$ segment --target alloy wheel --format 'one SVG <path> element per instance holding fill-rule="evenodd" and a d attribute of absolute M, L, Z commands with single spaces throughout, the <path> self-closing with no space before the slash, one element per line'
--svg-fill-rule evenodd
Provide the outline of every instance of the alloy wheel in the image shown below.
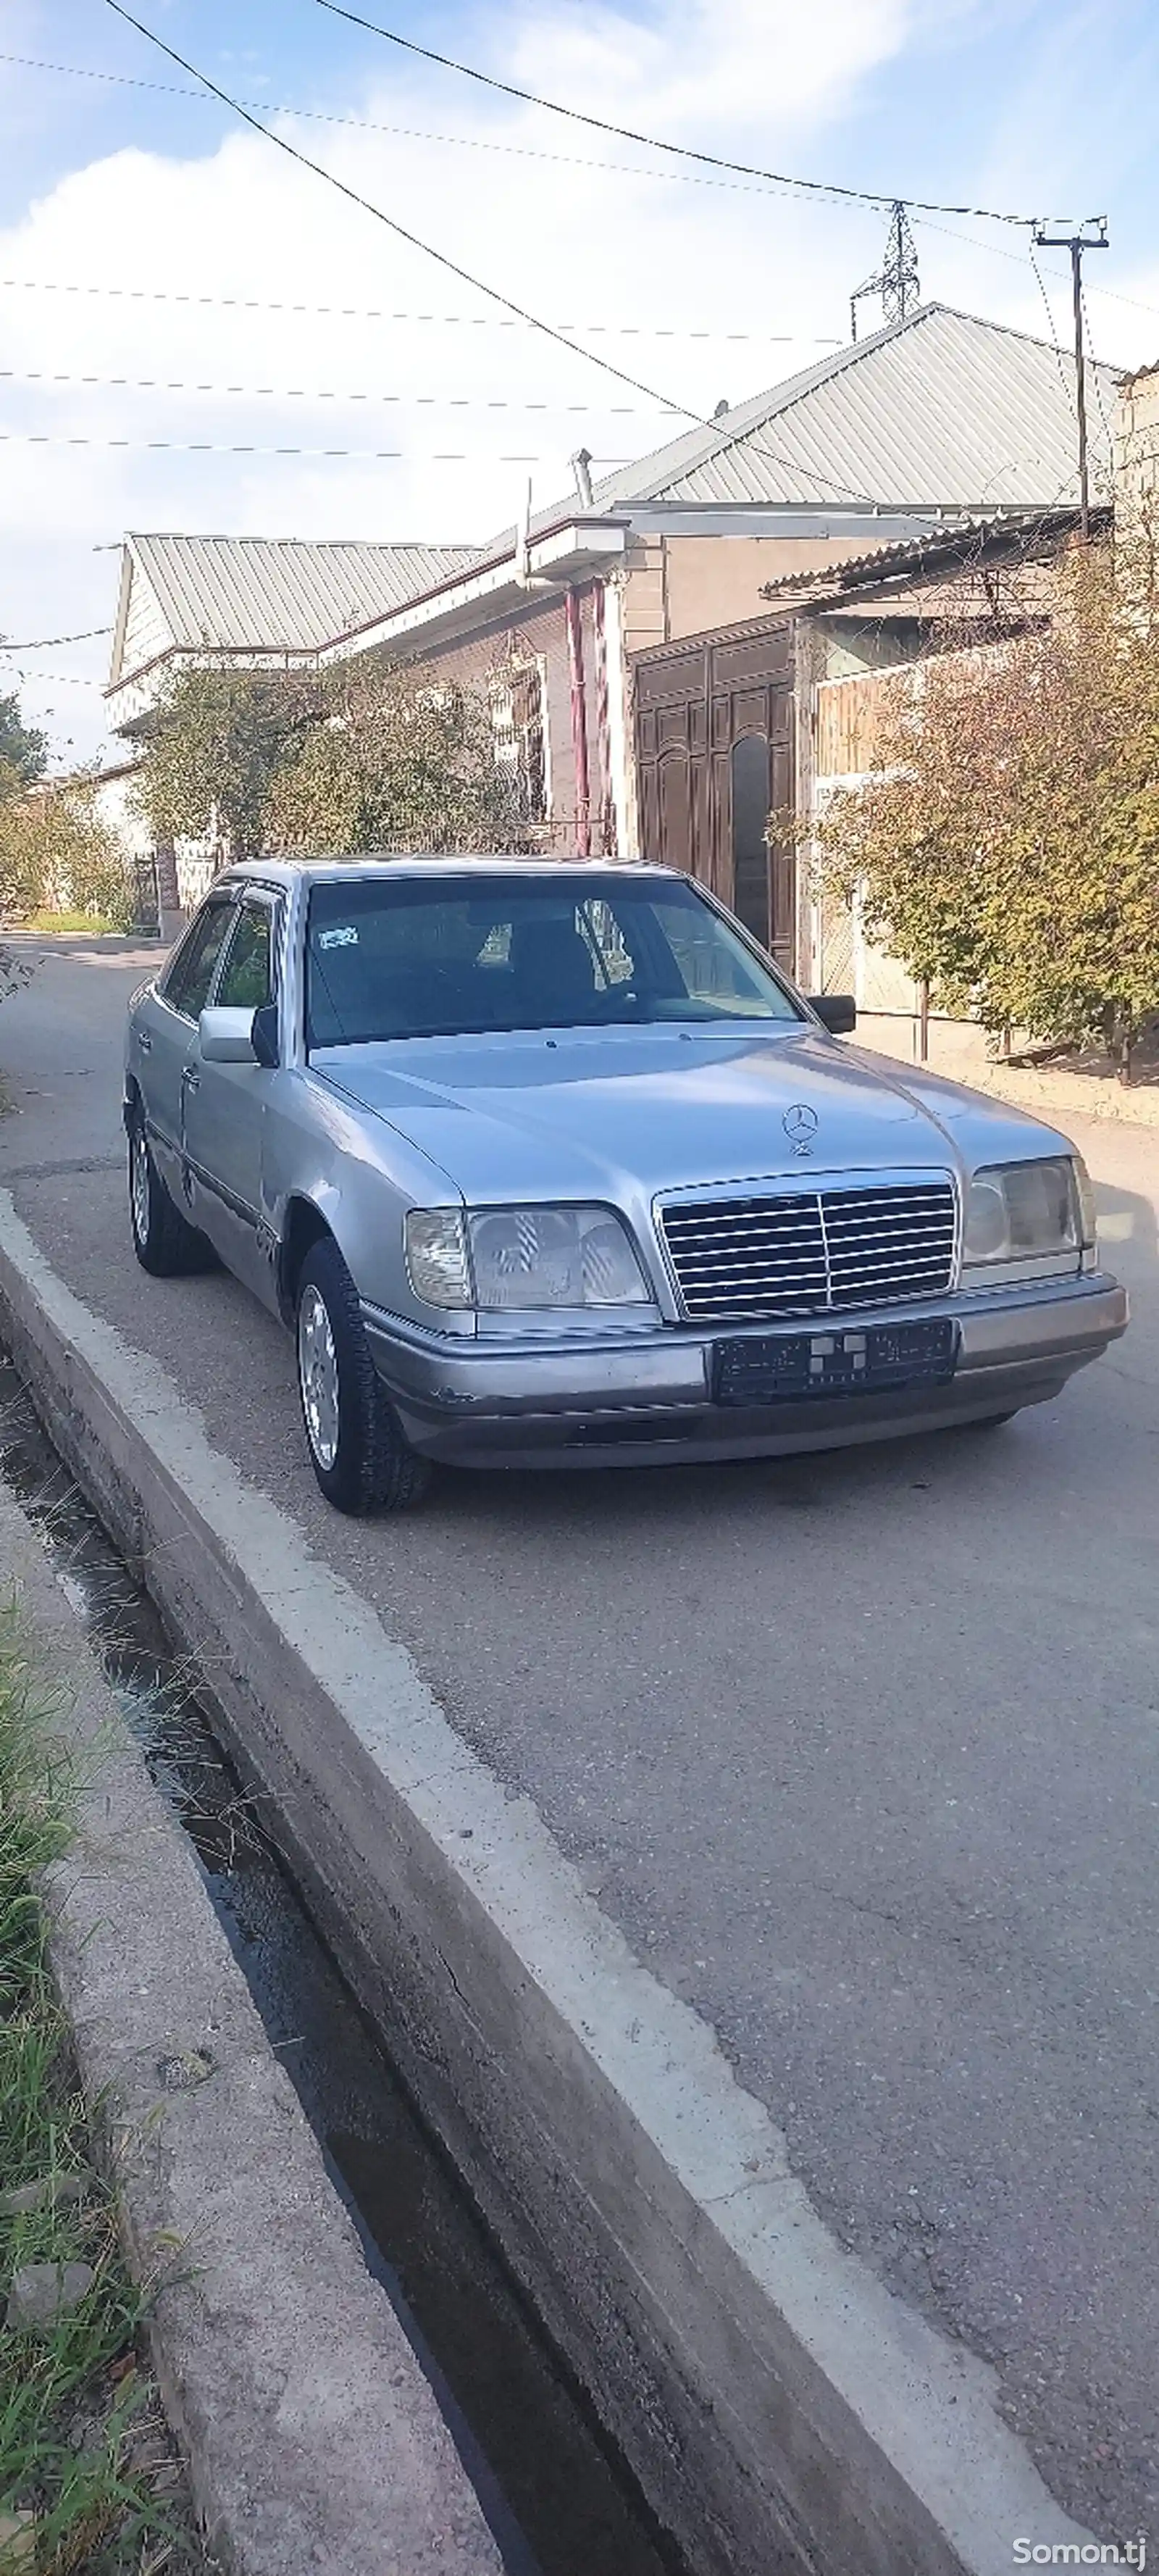
<path fill-rule="evenodd" d="M 298 1318 L 298 1364 L 303 1414 L 312 1451 L 323 1469 L 332 1470 L 336 1459 L 340 1434 L 338 1364 L 330 1318 L 322 1296 L 312 1283 L 303 1291 Z"/>

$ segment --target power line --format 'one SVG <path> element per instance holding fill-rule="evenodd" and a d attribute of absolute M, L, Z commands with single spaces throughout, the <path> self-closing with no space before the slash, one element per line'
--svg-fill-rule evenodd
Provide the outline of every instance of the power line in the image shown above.
<path fill-rule="evenodd" d="M 794 195 L 804 188 L 839 197 L 840 191 L 823 183 L 769 177 L 763 186 L 735 188 L 690 174 L 657 172 L 646 167 L 547 152 L 541 149 L 499 143 L 489 138 L 458 135 L 336 114 L 287 102 L 248 101 L 239 103 L 262 111 L 335 126 L 561 166 L 593 170 L 717 189 L 724 193 Z M 601 324 L 576 325 L 565 323 L 556 326 L 564 333 L 574 330 L 619 336 L 677 338 L 834 347 L 842 345 L 835 335 L 731 333 Z M 293 304 L 244 299 L 244 309 L 365 319 L 506 328 L 517 327 L 489 316 L 428 315 Z M 29 68 L 205 103 L 204 91 L 175 84 L 164 84 L 96 68 L 59 64 L 0 51 L 0 63 Z M 914 199 L 888 200 L 871 196 L 867 201 L 875 205 L 902 203 L 923 227 L 988 254 L 1024 265 L 1026 253 L 1006 250 L 996 242 L 964 235 L 934 220 Z M 1121 291 L 1091 285 L 1085 292 L 1153 316 L 1159 314 L 1159 308 Z M 218 304 L 230 305 L 242 299 L 170 296 L 157 289 L 154 300 L 193 301 L 203 305 Z M 974 213 L 981 219 L 1030 224 L 1031 218 L 991 215 L 988 209 L 946 211 Z M 146 294 L 151 291 L 94 287 L 59 289 L 63 292 Z M 0 286 L 39 285 L 39 281 L 0 280 Z M 1044 273 L 1062 279 L 1066 273 L 1049 267 Z M 677 153 L 682 147 L 657 144 L 662 149 Z"/>
<path fill-rule="evenodd" d="M 1079 496 L 1081 538 L 1085 545 L 1090 533 L 1090 489 L 1086 395 L 1086 362 L 1084 340 L 1085 311 L 1082 287 L 1082 260 L 1085 251 L 1108 248 L 1107 218 L 1095 218 L 1068 236 L 1049 232 L 1043 227 L 1035 228 L 1035 247 L 1067 247 L 1071 257 Z"/>
<path fill-rule="evenodd" d="M 1036 256 L 1035 250 L 1032 246 L 1027 253 L 1047 317 L 1047 322 L 1061 388 L 1077 421 L 1077 414 L 1074 385 L 1067 372 L 1066 362 L 1058 338 L 1054 315 L 1040 264 Z"/>
<path fill-rule="evenodd" d="M 139 379 L 55 371 L 0 369 L 0 381 L 27 385 L 96 387 L 110 389 L 264 399 L 392 405 L 410 403 L 424 407 L 447 407 L 585 416 L 641 417 L 636 406 L 553 405 L 543 401 L 512 402 L 508 399 L 313 389 L 299 387 L 249 386 L 153 378 Z M 663 416 L 680 417 L 668 406 L 662 406 Z"/>
<path fill-rule="evenodd" d="M 0 444 L 196 454 L 267 457 L 293 457 L 319 460 L 384 461 L 517 465 L 539 465 L 555 462 L 554 457 L 524 453 L 487 457 L 464 451 L 432 451 L 420 453 L 392 450 L 361 450 L 344 447 L 317 447 L 292 444 L 227 443 L 95 436 L 87 434 L 12 432 L 0 432 Z M 627 464 L 631 459 L 604 459 L 604 464 Z"/>
<path fill-rule="evenodd" d="M 653 386 L 632 376 L 599 353 L 580 349 L 560 331 L 432 246 L 270 128 L 123 7 L 120 0 L 104 0 L 110 9 L 209 91 L 284 154 L 312 172 L 410 246 L 425 254 L 473 290 L 490 298 L 518 320 L 661 405 L 668 401 Z M 748 439 L 750 449 L 807 481 L 869 508 L 876 507 L 873 497 L 853 490 L 812 468 L 804 470 L 799 463 Z M 722 448 L 734 443 L 733 433 L 719 433 L 719 424 L 686 406 L 671 405 L 696 427 L 718 432 Z"/>
<path fill-rule="evenodd" d="M 105 682 L 80 675 L 64 675 L 39 672 L 31 673 L 19 672 L 13 675 L 25 685 L 30 679 L 37 686 L 74 685 L 104 690 Z"/>
<path fill-rule="evenodd" d="M 801 186 L 816 184 L 774 180 L 755 188 L 686 172 L 660 171 L 636 164 L 625 164 L 497 142 L 489 138 L 449 134 L 313 109 L 285 101 L 249 100 L 238 104 L 264 114 L 278 114 L 361 132 L 377 133 L 400 139 L 411 139 L 558 166 L 615 173 L 665 184 L 681 184 L 726 193 L 793 197 Z M 64 65 L 0 52 L 0 62 L 63 76 L 83 78 L 159 95 L 207 103 L 203 91 L 87 67 Z"/>
<path fill-rule="evenodd" d="M 0 652 L 9 656 L 19 652 L 54 648 L 61 645 L 97 639 L 113 632 L 112 626 L 105 626 L 100 629 L 42 639 L 24 640 L 15 644 L 0 638 Z"/>
<path fill-rule="evenodd" d="M 151 302 L 163 302 L 192 307 L 319 317 L 509 330 L 521 327 L 516 321 L 488 315 L 443 314 L 269 300 L 82 282 L 0 278 L 1 289 Z M 787 333 L 718 332 L 649 326 L 559 322 L 554 328 L 565 340 L 572 331 L 594 336 L 645 337 L 739 344 L 836 347 L 842 345 L 835 336 L 817 337 Z"/>
<path fill-rule="evenodd" d="M 1090 347 L 1098 407 L 1103 431 L 1109 448 L 1112 440 L 1112 432 L 1103 397 L 1102 382 L 1102 369 L 1095 352 L 1090 324 L 1088 291 L 1085 278 L 1082 282 L 1082 308 L 1086 337 Z"/>
<path fill-rule="evenodd" d="M 797 191 L 891 210 L 899 202 L 920 211 L 984 219 L 1012 225 L 1034 225 L 1042 218 L 981 207 L 946 204 L 909 197 L 900 199 L 896 190 L 873 192 L 838 183 L 821 182 L 734 161 L 631 129 L 535 94 L 434 51 L 337 4 L 337 0 L 315 0 L 319 6 L 403 50 L 497 92 L 644 147 Z"/>

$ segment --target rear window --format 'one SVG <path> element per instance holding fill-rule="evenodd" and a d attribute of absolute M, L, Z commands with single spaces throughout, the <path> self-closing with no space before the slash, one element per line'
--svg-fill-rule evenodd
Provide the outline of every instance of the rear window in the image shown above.
<path fill-rule="evenodd" d="M 403 876 L 317 885 L 311 892 L 307 941 L 306 1035 L 309 1048 L 426 1036 L 613 1025 L 747 1021 L 797 1022 L 802 1012 L 774 972 L 687 882 L 560 872 L 559 878 L 473 877 L 436 882 Z"/>

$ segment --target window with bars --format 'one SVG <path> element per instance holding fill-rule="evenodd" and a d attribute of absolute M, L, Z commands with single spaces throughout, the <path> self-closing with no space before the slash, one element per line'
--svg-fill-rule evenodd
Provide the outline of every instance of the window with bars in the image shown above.
<path fill-rule="evenodd" d="M 542 669 L 537 661 L 507 664 L 493 675 L 490 694 L 491 715 L 497 765 L 511 777 L 518 818 L 533 825 L 549 820 L 546 708 Z"/>

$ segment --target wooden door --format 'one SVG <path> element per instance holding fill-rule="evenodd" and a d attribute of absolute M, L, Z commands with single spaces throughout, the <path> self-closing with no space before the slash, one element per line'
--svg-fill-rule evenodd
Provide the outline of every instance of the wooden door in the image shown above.
<path fill-rule="evenodd" d="M 768 840 L 769 818 L 791 809 L 793 793 L 791 627 L 786 621 L 742 636 L 724 634 L 644 654 L 635 662 L 635 737 L 643 856 L 691 872 L 733 907 L 752 934 L 791 973 L 795 955 L 796 870 L 793 839 Z"/>

